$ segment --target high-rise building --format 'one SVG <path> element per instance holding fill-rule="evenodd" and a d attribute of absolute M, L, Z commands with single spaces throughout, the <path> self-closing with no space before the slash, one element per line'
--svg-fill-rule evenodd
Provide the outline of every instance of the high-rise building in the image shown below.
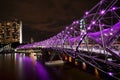
<path fill-rule="evenodd" d="M 6 20 L 2 21 L 1 19 L 0 24 L 0 44 L 6 44 L 13 43 L 17 42 L 22 43 L 22 21 L 16 20 Z"/>

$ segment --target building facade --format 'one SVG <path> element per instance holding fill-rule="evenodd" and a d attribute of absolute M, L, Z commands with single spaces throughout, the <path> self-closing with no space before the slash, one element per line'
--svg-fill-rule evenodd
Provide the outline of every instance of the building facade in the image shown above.
<path fill-rule="evenodd" d="M 17 42 L 22 43 L 22 21 L 16 20 L 3 20 L 5 21 L 0 21 L 0 44 L 8 44 Z"/>

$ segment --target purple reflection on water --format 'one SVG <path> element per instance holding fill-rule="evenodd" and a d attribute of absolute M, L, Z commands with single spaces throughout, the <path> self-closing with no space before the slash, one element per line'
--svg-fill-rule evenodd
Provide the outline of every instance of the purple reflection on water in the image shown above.
<path fill-rule="evenodd" d="M 36 61 L 36 65 L 35 68 L 39 76 L 41 76 L 41 79 L 44 80 L 50 80 L 48 75 L 47 72 L 42 65 L 37 62 Z"/>
<path fill-rule="evenodd" d="M 16 56 L 16 60 L 18 63 L 18 65 L 19 69 L 18 67 L 19 71 L 18 69 L 19 74 L 18 72 L 19 78 L 27 80 L 34 80 L 32 79 L 37 80 L 51 80 L 49 77 L 48 73 L 44 66 L 40 63 L 36 61 L 29 57 L 27 57 L 17 54 Z"/>

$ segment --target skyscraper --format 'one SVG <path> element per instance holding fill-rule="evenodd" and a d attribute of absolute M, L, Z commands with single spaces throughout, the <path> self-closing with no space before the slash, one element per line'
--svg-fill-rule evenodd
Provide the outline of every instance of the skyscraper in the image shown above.
<path fill-rule="evenodd" d="M 16 20 L 1 20 L 0 23 L 0 44 L 8 44 L 17 42 L 22 43 L 22 21 Z"/>

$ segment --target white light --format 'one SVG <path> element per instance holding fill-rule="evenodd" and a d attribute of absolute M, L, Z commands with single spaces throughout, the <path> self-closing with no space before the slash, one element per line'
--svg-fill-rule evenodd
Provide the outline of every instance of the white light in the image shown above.
<path fill-rule="evenodd" d="M 72 30 L 73 28 L 74 27 L 69 28 Z"/>
<path fill-rule="evenodd" d="M 109 36 L 105 33 L 104 34 L 105 36 Z"/>
<path fill-rule="evenodd" d="M 18 42 L 22 43 L 22 21 L 20 21 L 20 41 Z"/>
<path fill-rule="evenodd" d="M 102 14 L 106 13 L 105 12 L 105 10 L 103 10 L 99 13 Z"/>
<path fill-rule="evenodd" d="M 109 58 L 106 60 L 111 61 L 112 61 L 112 58 Z"/>
<path fill-rule="evenodd" d="M 83 34 L 85 31 L 86 30 L 82 30 Z"/>
<path fill-rule="evenodd" d="M 110 35 L 112 35 L 114 34 L 110 32 Z"/>
<path fill-rule="evenodd" d="M 113 75 L 111 72 L 107 73 L 111 76 Z"/>
<path fill-rule="evenodd" d="M 80 38 L 80 42 L 82 39 L 83 38 Z"/>
<path fill-rule="evenodd" d="M 86 15 L 90 14 L 88 13 L 90 12 L 85 12 Z"/>

